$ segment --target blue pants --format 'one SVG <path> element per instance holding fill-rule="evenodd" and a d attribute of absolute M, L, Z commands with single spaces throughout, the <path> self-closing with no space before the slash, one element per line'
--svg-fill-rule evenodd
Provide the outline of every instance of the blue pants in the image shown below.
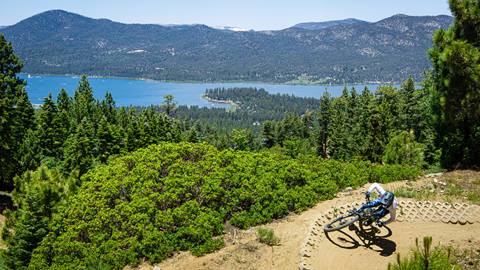
<path fill-rule="evenodd" d="M 388 214 L 390 212 L 382 206 L 380 197 L 374 200 L 361 206 L 358 210 L 359 211 L 369 208 L 380 206 L 373 214 L 373 217 L 378 220 L 382 218 Z"/>

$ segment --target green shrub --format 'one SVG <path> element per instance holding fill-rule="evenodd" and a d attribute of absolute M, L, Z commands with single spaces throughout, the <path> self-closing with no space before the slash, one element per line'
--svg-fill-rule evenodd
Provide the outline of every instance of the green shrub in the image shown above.
<path fill-rule="evenodd" d="M 388 270 L 452 270 L 461 269 L 459 265 L 454 262 L 455 259 L 453 255 L 452 249 L 447 247 L 438 247 L 432 248 L 432 237 L 424 237 L 422 246 L 420 246 L 418 242 L 418 237 L 416 240 L 416 247 L 412 250 L 412 254 L 408 257 L 402 259 L 398 253 L 396 263 L 390 264 L 388 266 Z"/>
<path fill-rule="evenodd" d="M 164 143 L 139 150 L 128 155 L 110 160 L 108 164 L 99 166 L 82 176 L 82 185 L 76 194 L 69 197 L 66 203 L 62 204 L 50 225 L 50 231 L 41 244 L 33 253 L 30 265 L 31 269 L 85 269 L 90 262 L 119 269 L 128 264 L 138 264 L 143 257 L 154 263 L 163 260 L 176 252 L 189 250 L 195 255 L 201 255 L 222 247 L 223 224 L 228 221 L 233 225 L 244 228 L 266 223 L 285 216 L 290 212 L 299 212 L 311 207 L 320 201 L 332 198 L 340 188 L 347 186 L 359 186 L 369 181 L 373 171 L 381 171 L 384 182 L 392 181 L 401 176 L 412 177 L 416 171 L 408 170 L 402 173 L 382 171 L 382 167 L 366 162 L 344 163 L 337 161 L 306 157 L 298 160 L 266 151 L 260 153 L 229 150 L 220 151 L 209 145 L 185 143 Z M 402 166 L 394 166 L 391 170 L 403 170 Z"/>
<path fill-rule="evenodd" d="M 272 246 L 279 245 L 280 241 L 279 237 L 277 237 L 272 229 L 264 228 L 258 228 L 257 230 L 257 234 L 259 242 Z"/>
<path fill-rule="evenodd" d="M 467 197 L 467 199 L 471 202 L 476 204 L 480 204 L 480 194 L 477 192 L 468 192 Z"/>
<path fill-rule="evenodd" d="M 405 180 L 412 180 L 419 176 L 422 172 L 420 168 L 411 166 L 393 165 L 373 165 L 370 170 L 370 181 L 374 182 L 385 183 L 396 181 Z"/>
<path fill-rule="evenodd" d="M 191 251 L 194 256 L 202 256 L 206 254 L 220 249 L 224 247 L 224 242 L 222 238 L 217 238 L 219 239 L 211 239 L 206 241 L 203 245 L 194 247 Z"/>

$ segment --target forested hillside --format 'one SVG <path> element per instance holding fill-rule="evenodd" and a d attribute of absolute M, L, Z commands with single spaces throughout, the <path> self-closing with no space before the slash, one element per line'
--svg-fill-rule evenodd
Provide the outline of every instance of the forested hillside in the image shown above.
<path fill-rule="evenodd" d="M 291 95 L 281 94 L 272 95 L 263 89 L 249 88 L 241 88 L 223 89 L 207 89 L 204 95 L 206 99 L 221 101 L 231 103 L 232 107 L 228 110 L 222 109 L 211 109 L 194 106 L 178 106 L 175 110 L 174 116 L 197 126 L 197 128 L 207 127 L 211 130 L 215 130 L 218 134 L 223 134 L 230 132 L 234 129 L 246 128 L 253 129 L 253 133 L 258 133 L 263 122 L 267 120 L 280 120 L 284 118 L 285 112 L 290 112 L 296 115 L 302 115 L 310 110 L 309 113 L 318 108 L 319 100 L 314 98 L 304 98 Z"/>
<path fill-rule="evenodd" d="M 223 247 L 224 225 L 247 228 L 302 211 L 348 187 L 356 187 L 369 181 L 384 182 L 414 178 L 425 171 L 480 167 L 480 93 L 480 16 L 480 7 L 477 0 L 450 0 L 451 8 L 456 18 L 452 27 L 435 33 L 433 47 L 428 52 L 433 64 L 417 89 L 412 77 L 406 79 L 399 88 L 383 86 L 373 93 L 368 89 L 345 89 L 340 97 L 332 98 L 327 93 L 319 100 L 281 95 L 271 95 L 259 89 L 212 89 L 205 92 L 209 98 L 234 101 L 236 110 L 208 109 L 177 107 L 172 96 L 166 96 L 163 106 L 145 108 L 117 107 L 110 92 L 101 100 L 96 100 L 87 77 L 83 76 L 73 97 L 63 89 L 57 97 L 48 95 L 40 107 L 34 109 L 25 90 L 25 82 L 18 77 L 23 67 L 11 44 L 0 34 L 0 180 L 2 196 L 10 197 L 13 201 L 2 214 L 7 218 L 1 235 L 7 249 L 0 250 L 0 269 L 121 269 L 128 264 L 136 265 L 142 261 L 158 262 L 179 251 L 190 251 L 197 256 Z M 402 25 L 382 21 L 383 26 L 409 32 Z M 73 55 L 59 49 L 56 55 L 60 58 Z M 24 37 L 34 39 L 43 33 L 34 31 Z M 66 16 L 59 23 L 70 20 L 71 14 L 60 13 Z M 84 18 L 84 24 L 99 22 Z M 100 21 L 108 25 L 119 25 L 109 21 Z M 409 19 L 396 16 L 397 22 Z M 282 108 L 289 111 L 282 115 Z"/>
<path fill-rule="evenodd" d="M 186 120 L 191 129 L 187 132 L 191 141 L 205 141 L 222 148 L 229 147 L 246 150 L 269 148 L 276 149 L 292 156 L 305 155 L 319 155 L 323 157 L 344 160 L 360 159 L 376 162 L 390 162 L 426 166 L 438 162 L 440 153 L 435 149 L 434 120 L 430 110 L 430 98 L 425 88 L 416 89 L 412 77 L 403 83 L 399 89 L 389 86 L 381 86 L 375 93 L 366 88 L 360 91 L 345 88 L 341 96 L 334 99 L 326 92 L 320 100 L 309 98 L 300 98 L 287 95 L 270 95 L 263 90 L 247 89 L 217 89 L 207 90 L 206 96 L 215 99 L 234 102 L 237 106 L 236 111 L 226 111 L 222 109 L 207 109 L 180 107 L 175 111 L 175 117 Z M 398 152 L 398 160 L 387 161 L 390 157 L 385 153 Z M 404 153 L 409 158 L 400 158 Z M 401 140 L 405 148 L 401 149 Z M 408 153 L 401 152 L 408 148 Z"/>
<path fill-rule="evenodd" d="M 295 27 L 279 31 L 257 31 L 239 32 L 219 30 L 202 25 L 161 26 L 157 25 L 123 24 L 104 19 L 96 20 L 63 11 L 54 10 L 39 14 L 1 30 L 13 44 L 15 50 L 25 62 L 25 71 L 32 73 L 65 74 L 82 74 L 149 78 L 163 80 L 228 81 L 260 81 L 309 83 L 384 82 L 400 82 L 411 75 L 419 82 L 424 70 L 431 67 L 425 52 L 432 44 L 432 35 L 435 30 L 448 28 L 452 21 L 450 16 L 418 17 L 398 15 L 373 23 L 340 24 L 322 29 L 311 30 Z"/>

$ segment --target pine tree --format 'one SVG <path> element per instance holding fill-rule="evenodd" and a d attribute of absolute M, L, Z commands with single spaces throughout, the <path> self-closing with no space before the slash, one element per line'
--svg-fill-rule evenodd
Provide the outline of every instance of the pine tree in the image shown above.
<path fill-rule="evenodd" d="M 91 122 L 93 121 L 95 110 L 95 105 L 96 103 L 93 95 L 93 91 L 88 81 L 87 76 L 83 75 L 80 80 L 79 85 L 75 92 L 72 106 L 74 118 L 77 124 L 83 121 L 84 118 L 87 118 Z"/>
<path fill-rule="evenodd" d="M 119 135 L 115 133 L 115 129 L 108 122 L 106 117 L 103 117 L 99 124 L 97 132 L 97 142 L 98 146 L 97 146 L 99 157 L 100 162 L 105 163 L 110 155 L 119 154 L 122 148 L 122 144 Z"/>
<path fill-rule="evenodd" d="M 335 99 L 332 103 L 332 113 L 330 139 L 330 153 L 332 158 L 337 159 L 343 160 L 347 160 L 351 158 L 351 152 L 349 148 L 350 144 L 351 121 L 350 117 L 349 108 L 349 96 L 348 89 L 345 87 L 341 96 Z"/>
<path fill-rule="evenodd" d="M 57 97 L 57 106 L 59 111 L 64 111 L 69 112 L 71 108 L 72 102 L 72 101 L 68 94 L 66 90 L 62 88 L 59 93 Z"/>
<path fill-rule="evenodd" d="M 172 116 L 172 115 L 174 111 L 176 106 L 175 104 L 173 95 L 169 94 L 164 96 L 164 100 L 163 105 L 165 112 L 168 116 Z"/>
<path fill-rule="evenodd" d="M 12 189 L 12 180 L 14 176 L 18 171 L 16 156 L 16 152 L 25 134 L 33 122 L 30 105 L 25 90 L 25 83 L 17 77 L 17 73 L 21 72 L 22 65 L 18 57 L 14 55 L 12 45 L 5 40 L 4 36 L 0 33 L 0 165 L 0 190 Z"/>
<path fill-rule="evenodd" d="M 455 18 L 454 23 L 448 30 L 440 30 L 435 33 L 433 47 L 429 53 L 433 66 L 433 82 L 431 89 L 433 96 L 433 108 L 436 119 L 436 129 L 438 133 L 438 143 L 442 151 L 442 163 L 446 168 L 463 167 L 480 167 L 480 161 L 480 67 L 480 2 L 476 0 L 449 0 L 450 8 Z"/>
<path fill-rule="evenodd" d="M 71 134 L 65 143 L 64 151 L 64 155 L 63 168 L 65 174 L 68 174 L 72 171 L 77 169 L 80 175 L 82 175 L 88 171 L 92 165 L 94 161 L 95 142 L 93 136 L 94 131 L 92 126 L 90 122 L 85 118 L 84 118 L 76 130 L 75 133 Z"/>
<path fill-rule="evenodd" d="M 24 87 L 20 87 L 17 93 L 15 100 L 15 116 L 14 120 L 15 124 L 14 128 L 15 130 L 15 141 L 17 142 L 17 146 L 22 142 L 24 137 L 28 130 L 34 128 L 34 110 L 32 105 L 29 100 L 28 95 Z"/>
<path fill-rule="evenodd" d="M 33 170 L 37 168 L 40 164 L 40 162 L 43 158 L 42 153 L 42 149 L 40 145 L 40 141 L 38 137 L 36 132 L 30 129 L 25 136 L 20 146 L 18 151 L 18 155 L 17 159 L 19 163 L 19 167 L 22 172 L 29 170 Z"/>
<path fill-rule="evenodd" d="M 140 147 L 140 145 L 138 133 L 138 127 L 137 120 L 135 114 L 136 114 L 136 110 L 134 108 L 130 108 L 127 112 L 127 125 L 125 129 L 125 138 L 126 148 L 128 152 L 132 151 Z"/>
<path fill-rule="evenodd" d="M 377 89 L 375 103 L 371 110 L 370 129 L 371 140 L 369 144 L 370 155 L 369 160 L 376 162 L 381 162 L 386 145 L 390 142 L 391 137 L 394 135 L 394 131 L 399 127 L 401 122 L 399 118 L 400 112 L 400 98 L 397 90 L 390 86 L 383 86 Z"/>
<path fill-rule="evenodd" d="M 17 210 L 19 217 L 17 222 L 14 228 L 15 232 L 13 236 L 9 239 L 7 241 L 8 248 L 6 252 L 6 265 L 11 269 L 27 269 L 33 250 L 36 248 L 43 238 L 48 232 L 48 219 L 40 215 L 37 209 L 31 209 L 40 203 L 34 200 L 29 207 L 31 208 L 27 210 Z"/>
<path fill-rule="evenodd" d="M 111 93 L 110 92 L 106 92 L 105 97 L 101 104 L 102 109 L 102 113 L 107 119 L 108 123 L 112 124 L 116 124 L 116 107 L 115 102 Z"/>
<path fill-rule="evenodd" d="M 401 99 L 402 99 L 400 104 L 401 108 L 400 116 L 401 125 L 401 129 L 407 131 L 414 130 L 415 133 L 420 131 L 416 131 L 416 127 L 415 122 L 417 122 L 418 112 L 414 111 L 417 109 L 417 101 L 415 98 L 415 84 L 413 78 L 409 77 L 406 81 L 402 83 L 399 93 L 401 94 Z"/>
<path fill-rule="evenodd" d="M 198 134 L 196 126 L 195 126 L 188 130 L 187 135 L 186 141 L 189 142 L 195 143 L 199 142 Z"/>
<path fill-rule="evenodd" d="M 252 129 L 234 129 L 232 132 L 232 138 L 231 136 L 233 146 L 232 148 L 239 150 L 253 150 L 254 148 L 254 141 L 253 134 L 251 130 Z"/>
<path fill-rule="evenodd" d="M 316 140 L 317 154 L 323 158 L 329 158 L 329 146 L 331 126 L 332 115 L 331 98 L 328 92 L 325 92 L 322 96 L 320 100 L 320 107 L 317 115 L 318 129 L 316 133 Z"/>
<path fill-rule="evenodd" d="M 432 96 L 430 93 L 433 80 L 431 72 L 427 72 L 423 81 L 421 89 L 416 91 L 414 98 L 416 102 L 414 110 L 415 113 L 414 124 L 415 139 L 425 146 L 425 151 L 424 156 L 427 164 L 440 164 L 440 158 L 441 150 L 437 147 L 435 142 L 437 137 L 437 133 L 435 129 L 435 120 L 432 108 Z"/>
<path fill-rule="evenodd" d="M 30 130 L 34 128 L 34 111 L 33 107 L 28 98 L 25 88 L 20 88 L 18 92 L 15 100 L 14 111 L 14 124 L 13 128 L 14 134 L 14 141 L 13 145 L 14 149 L 15 169 L 14 173 L 18 175 L 22 174 L 27 168 L 23 165 L 25 158 L 23 157 L 22 148 L 26 139 L 27 134 Z M 30 162 L 30 167 L 34 165 L 36 160 L 35 159 Z M 37 167 L 32 167 L 33 169 Z"/>
<path fill-rule="evenodd" d="M 359 98 L 359 110 L 358 121 L 357 125 L 359 129 L 360 133 L 358 136 L 358 142 L 359 154 L 362 159 L 367 159 L 367 160 L 371 158 L 371 144 L 374 140 L 372 136 L 372 121 L 371 123 L 372 114 L 374 111 L 375 101 L 374 96 L 366 86 Z"/>
<path fill-rule="evenodd" d="M 58 113 L 57 111 L 55 122 L 58 126 L 57 132 L 58 132 L 57 138 L 59 142 L 59 145 L 63 146 L 71 131 L 72 121 L 71 117 L 72 113 L 72 102 L 67 92 L 62 88 L 57 98 L 57 107 Z M 63 151 L 59 151 L 59 158 L 63 160 Z"/>
<path fill-rule="evenodd" d="M 121 128 L 126 129 L 128 126 L 130 121 L 128 112 L 126 107 L 120 107 L 116 114 L 117 122 L 117 123 Z"/>
<path fill-rule="evenodd" d="M 148 110 L 143 110 L 141 114 L 137 118 L 137 124 L 138 122 L 137 131 L 138 136 L 137 138 L 138 146 L 136 147 L 145 147 L 152 144 L 156 142 L 155 138 L 158 134 L 154 133 L 155 124 L 153 120 L 152 111 L 147 109 Z"/>
<path fill-rule="evenodd" d="M 263 146 L 267 148 L 270 148 L 274 146 L 275 144 L 275 129 L 274 122 L 270 121 L 265 121 L 262 128 L 262 137 Z"/>
<path fill-rule="evenodd" d="M 8 247 L 6 251 L 6 264 L 11 269 L 27 269 L 33 250 L 37 247 L 48 232 L 48 225 L 54 212 L 56 206 L 64 197 L 66 192 L 63 187 L 67 184 L 55 170 L 52 171 L 45 167 L 40 167 L 37 171 L 33 172 L 28 171 L 20 177 L 15 177 L 15 191 L 13 194 L 15 203 L 18 208 L 16 212 L 10 212 L 8 218 L 7 229 L 3 231 L 8 233 L 4 236 Z"/>
<path fill-rule="evenodd" d="M 350 131 L 350 135 L 347 142 L 350 153 L 350 157 L 354 158 L 361 156 L 362 132 L 360 124 L 361 111 L 360 104 L 360 98 L 357 93 L 355 88 L 352 87 L 348 101 L 348 115 L 351 129 Z"/>
<path fill-rule="evenodd" d="M 311 131 L 313 128 L 313 115 L 314 115 L 313 111 L 309 110 L 306 110 L 302 117 L 303 127 L 303 135 L 302 133 L 303 138 L 308 138 L 310 135 Z"/>
<path fill-rule="evenodd" d="M 424 165 L 424 145 L 419 143 L 415 141 L 415 137 L 413 131 L 408 132 L 406 131 L 402 131 L 394 135 L 386 147 L 383 158 L 383 163 L 388 164 L 398 164 L 414 166 L 421 167 Z"/>
<path fill-rule="evenodd" d="M 369 120 L 368 125 L 369 126 L 368 131 L 368 138 L 366 155 L 367 159 L 373 162 L 381 162 L 386 144 L 388 143 L 389 138 L 386 134 L 389 129 L 382 115 L 383 112 L 380 109 L 380 107 L 375 105 L 371 107 Z"/>
<path fill-rule="evenodd" d="M 44 100 L 44 102 L 39 112 L 38 120 L 38 124 L 37 135 L 39 139 L 41 148 L 44 156 L 53 157 L 59 157 L 61 149 L 63 142 L 60 138 L 61 137 L 57 114 L 57 107 L 50 93 Z"/>

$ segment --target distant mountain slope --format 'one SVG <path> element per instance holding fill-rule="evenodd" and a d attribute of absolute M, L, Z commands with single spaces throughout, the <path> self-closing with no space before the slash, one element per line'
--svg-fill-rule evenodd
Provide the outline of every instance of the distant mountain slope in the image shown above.
<path fill-rule="evenodd" d="M 199 81 L 244 80 L 286 82 L 294 80 L 331 82 L 400 81 L 411 75 L 420 78 L 423 71 L 430 66 L 425 52 L 431 45 L 432 32 L 440 28 L 446 28 L 453 22 L 450 16 L 418 17 L 398 15 L 373 23 L 359 23 L 338 25 L 319 30 L 308 30 L 295 27 L 279 31 L 252 31 L 240 32 L 219 30 L 202 25 L 182 25 L 174 26 L 123 24 L 104 19 L 93 19 L 59 10 L 53 10 L 36 15 L 1 30 L 24 61 L 26 72 L 62 74 L 69 73 L 114 76 L 140 77 L 167 80 L 195 80 Z"/>
<path fill-rule="evenodd" d="M 368 22 L 356 19 L 350 18 L 349 19 L 339 20 L 321 22 L 317 22 L 299 23 L 292 27 L 299 28 L 300 28 L 308 30 L 319 30 L 335 26 L 344 25 L 366 24 L 368 24 Z"/>

